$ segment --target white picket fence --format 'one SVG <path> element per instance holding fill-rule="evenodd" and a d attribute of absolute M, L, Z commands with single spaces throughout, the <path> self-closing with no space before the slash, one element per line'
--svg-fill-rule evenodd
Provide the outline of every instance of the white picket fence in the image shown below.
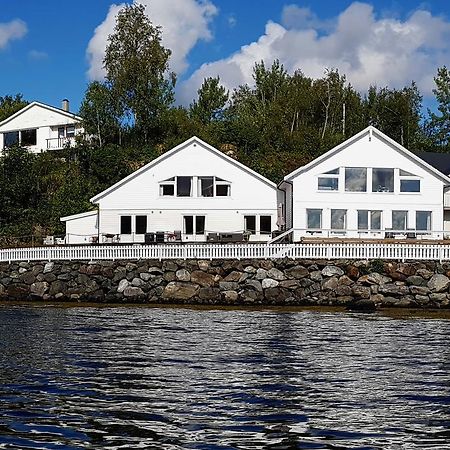
<path fill-rule="evenodd" d="M 79 260 L 94 261 L 98 260 L 179 259 L 276 259 L 287 257 L 294 259 L 345 259 L 370 260 L 374 259 L 403 261 L 408 260 L 434 260 L 439 261 L 450 260 L 450 245 L 431 244 L 375 243 L 300 243 L 296 244 L 180 244 L 154 245 L 76 246 L 41 247 L 27 248 L 0 249 L 0 262 L 27 261 L 44 261 Z"/>

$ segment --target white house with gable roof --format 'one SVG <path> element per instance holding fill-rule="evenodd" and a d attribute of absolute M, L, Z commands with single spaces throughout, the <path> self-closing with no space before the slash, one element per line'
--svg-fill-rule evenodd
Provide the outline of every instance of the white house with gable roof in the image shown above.
<path fill-rule="evenodd" d="M 383 238 L 409 237 L 414 238 L 428 237 L 441 239 L 444 235 L 444 193 L 450 185 L 450 178 L 372 126 L 371 125 L 343 143 L 286 176 L 279 186 L 285 195 L 286 224 L 288 229 L 292 228 L 294 242 L 308 236 L 324 237 Z"/>
<path fill-rule="evenodd" d="M 115 242 L 126 243 L 143 242 L 152 235 L 168 241 L 174 240 L 186 242 L 225 241 L 239 240 L 241 235 L 251 241 L 267 241 L 280 222 L 278 204 L 282 196 L 274 183 L 198 138 L 194 137 L 162 155 L 91 199 L 98 209 L 96 218 L 90 213 L 62 218 L 66 225 L 66 243 L 84 243 L 88 239 L 97 242 Z"/>
<path fill-rule="evenodd" d="M 34 101 L 0 123 L 0 153 L 6 148 L 18 145 L 28 149 L 32 152 L 39 152 L 49 150 L 59 150 L 75 144 L 75 137 L 84 133 L 81 123 L 82 118 L 74 114 L 69 111 L 69 104 L 68 100 L 62 100 L 62 109 Z"/>

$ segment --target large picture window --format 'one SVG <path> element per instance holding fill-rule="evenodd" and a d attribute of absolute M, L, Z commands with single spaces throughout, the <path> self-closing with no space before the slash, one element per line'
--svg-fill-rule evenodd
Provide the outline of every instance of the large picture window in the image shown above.
<path fill-rule="evenodd" d="M 35 129 L 28 129 L 26 130 L 22 130 L 21 133 L 21 145 L 24 146 L 33 146 L 37 144 L 37 130 Z"/>
<path fill-rule="evenodd" d="M 390 168 L 372 168 L 372 192 L 394 192 L 394 169 Z"/>
<path fill-rule="evenodd" d="M 358 210 L 358 230 L 381 230 L 381 211 L 377 210 L 372 211 L 366 210 Z"/>
<path fill-rule="evenodd" d="M 4 146 L 9 148 L 19 144 L 19 132 L 17 131 L 13 131 L 15 132 L 8 132 L 3 134 L 4 138 Z"/>
<path fill-rule="evenodd" d="M 352 192 L 367 192 L 367 168 L 353 168 L 349 167 L 345 169 L 345 191 Z"/>

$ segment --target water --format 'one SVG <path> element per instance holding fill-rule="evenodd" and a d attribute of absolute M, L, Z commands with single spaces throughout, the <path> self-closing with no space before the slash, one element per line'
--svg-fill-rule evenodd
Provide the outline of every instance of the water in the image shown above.
<path fill-rule="evenodd" d="M 0 311 L 0 448 L 41 449 L 278 449 L 450 449 L 450 321 L 445 319 L 401 318 L 333 312 L 297 311 L 253 311 L 166 309 L 134 307 L 99 308 L 87 307 L 60 308 L 2 305 Z"/>

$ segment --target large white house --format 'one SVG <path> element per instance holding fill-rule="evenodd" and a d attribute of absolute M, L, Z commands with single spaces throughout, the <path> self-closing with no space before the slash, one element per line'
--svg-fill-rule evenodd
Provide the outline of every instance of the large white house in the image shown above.
<path fill-rule="evenodd" d="M 281 219 L 278 205 L 281 200 L 281 194 L 274 183 L 198 138 L 194 137 L 162 155 L 91 199 L 92 204 L 97 205 L 97 211 L 61 218 L 66 224 L 66 243 L 73 244 L 91 242 L 101 242 L 140 243 L 154 240 L 193 242 L 216 241 L 224 242 L 245 239 L 252 241 L 266 241 L 270 239 L 272 231 L 277 229 Z"/>
<path fill-rule="evenodd" d="M 292 230 L 294 242 L 308 236 L 332 237 L 375 238 L 403 237 L 419 238 L 423 237 L 440 238 L 444 237 L 444 229 L 449 228 L 448 223 L 444 223 L 444 193 L 450 185 L 449 177 L 370 125 L 359 133 L 314 160 L 308 164 L 299 168 L 285 177 L 279 188 L 284 192 L 287 228 Z"/>
<path fill-rule="evenodd" d="M 32 102 L 17 112 L 0 123 L 0 153 L 6 148 L 18 145 L 28 149 L 32 152 L 39 152 L 49 150 L 59 150 L 75 144 L 75 137 L 84 132 L 81 123 L 82 118 L 74 114 L 69 111 L 69 101 L 63 100 L 61 109 L 38 102 Z"/>

